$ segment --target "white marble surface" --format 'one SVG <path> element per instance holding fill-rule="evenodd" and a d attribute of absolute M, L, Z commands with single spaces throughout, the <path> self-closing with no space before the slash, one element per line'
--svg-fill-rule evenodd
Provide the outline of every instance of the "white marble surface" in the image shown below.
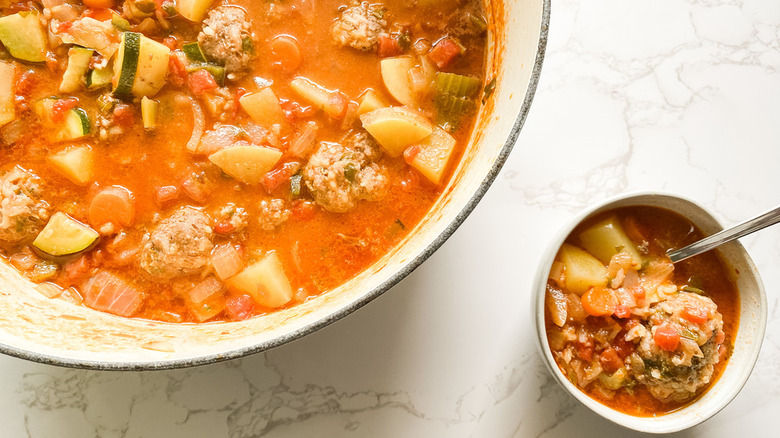
<path fill-rule="evenodd" d="M 391 291 L 350 317 L 290 345 L 240 360 L 195 369 L 140 373 L 67 370 L 0 356 L 0 415 L 3 437 L 358 437 L 572 437 L 631 436 L 630 432 L 597 417 L 561 390 L 546 371 L 537 352 L 529 314 L 530 286 L 539 253 L 554 230 L 576 211 L 601 198 L 628 190 L 663 189 L 691 196 L 717 211 L 726 222 L 735 222 L 775 206 L 780 199 L 780 3 L 776 0 L 554 0 L 549 47 L 539 90 L 516 149 L 488 195 L 462 227 L 428 262 Z M 774 436 L 780 404 L 780 269 L 780 231 L 779 227 L 742 239 L 763 275 L 769 297 L 770 321 L 759 362 L 745 389 L 724 411 L 681 436 Z"/>

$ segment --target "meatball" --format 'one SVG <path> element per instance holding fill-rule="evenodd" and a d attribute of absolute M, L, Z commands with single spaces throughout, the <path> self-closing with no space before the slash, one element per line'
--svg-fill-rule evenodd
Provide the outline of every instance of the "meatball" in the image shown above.
<path fill-rule="evenodd" d="M 317 150 L 313 153 L 303 171 L 303 178 L 308 189 L 317 204 L 329 211 L 339 213 L 347 212 L 355 207 L 360 200 L 374 201 L 382 197 L 386 191 L 388 180 L 386 169 L 373 161 L 380 157 L 381 152 L 376 144 L 363 132 L 351 136 L 343 145 L 338 143 L 322 142 Z"/>
<path fill-rule="evenodd" d="M 662 401 L 672 401 L 683 402 L 693 397 L 698 389 L 709 383 L 714 371 L 714 365 L 718 363 L 720 358 L 720 351 L 725 339 L 722 316 L 717 310 L 717 306 L 710 298 L 686 292 L 681 292 L 651 307 L 651 313 L 643 323 L 636 352 L 629 357 L 629 363 L 638 381 L 646 385 L 653 396 Z M 662 325 L 666 330 L 671 326 L 680 336 L 680 343 L 673 349 L 668 345 L 659 346 L 655 338 L 656 333 Z"/>
<path fill-rule="evenodd" d="M 268 201 L 264 200 L 260 202 L 260 207 L 259 224 L 262 229 L 266 231 L 272 231 L 288 219 L 291 215 L 291 211 L 285 207 L 285 202 L 281 199 L 272 199 Z"/>
<path fill-rule="evenodd" d="M 17 166 L 0 177 L 0 242 L 7 244 L 15 244 L 31 238 L 36 235 L 46 223 L 50 215 L 49 206 L 41 197 L 42 193 L 40 179 L 31 172 Z"/>
<path fill-rule="evenodd" d="M 240 77 L 248 68 L 254 54 L 254 49 L 251 25 L 246 13 L 242 8 L 234 6 L 220 6 L 211 10 L 203 23 L 202 29 L 198 36 L 198 40 L 206 56 L 210 59 L 224 65 L 228 80 L 234 80 Z"/>
<path fill-rule="evenodd" d="M 378 4 L 374 4 L 364 1 L 343 9 L 339 18 L 334 21 L 331 31 L 335 41 L 342 46 L 348 46 L 363 51 L 367 51 L 376 46 L 381 35 L 387 35 L 385 28 L 388 22 L 384 19 L 385 11 L 384 5 Z"/>
<path fill-rule="evenodd" d="M 162 220 L 151 233 L 144 236 L 140 257 L 140 267 L 156 280 L 167 280 L 177 276 L 194 273 L 201 269 L 207 264 L 213 245 L 213 231 L 209 225 L 210 219 L 205 213 L 190 207 L 182 207 L 166 219 Z"/>

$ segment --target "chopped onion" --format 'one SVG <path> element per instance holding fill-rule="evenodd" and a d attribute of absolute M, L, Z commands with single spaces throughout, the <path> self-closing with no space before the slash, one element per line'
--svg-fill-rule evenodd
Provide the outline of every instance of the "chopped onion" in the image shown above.
<path fill-rule="evenodd" d="M 202 108 L 194 98 L 190 97 L 189 99 L 193 115 L 193 127 L 192 134 L 186 146 L 187 151 L 191 153 L 196 153 L 205 129 L 205 117 Z"/>
<path fill-rule="evenodd" d="M 115 274 L 106 271 L 102 271 L 85 282 L 83 289 L 85 293 L 85 304 L 89 307 L 122 316 L 129 317 L 139 309 L 143 302 L 143 294 L 131 283 L 125 279 Z"/>
<path fill-rule="evenodd" d="M 35 289 L 48 298 L 55 298 L 61 295 L 64 290 L 59 286 L 53 283 L 45 282 L 35 286 Z"/>
<path fill-rule="evenodd" d="M 26 127 L 29 126 L 29 118 L 23 118 L 21 119 L 16 119 L 8 123 L 0 129 L 0 138 L 4 144 L 11 145 L 15 143 L 23 136 L 26 131 Z"/>
<path fill-rule="evenodd" d="M 193 287 L 188 293 L 190 299 L 193 303 L 198 304 L 203 302 L 214 295 L 223 291 L 225 287 L 223 283 L 222 283 L 213 276 L 210 276 L 205 279 Z"/>
<path fill-rule="evenodd" d="M 215 272 L 219 278 L 223 281 L 233 276 L 239 272 L 244 268 L 244 262 L 239 251 L 232 244 L 224 244 L 215 248 L 211 256 L 211 262 Z"/>
<path fill-rule="evenodd" d="M 412 90 L 418 95 L 426 95 L 430 91 L 430 87 L 431 83 L 428 78 L 420 67 L 413 67 L 408 71 L 409 80 Z"/>
<path fill-rule="evenodd" d="M 305 158 L 309 153 L 314 145 L 318 128 L 316 123 L 310 120 L 293 142 L 289 150 L 290 153 L 295 156 L 301 158 Z"/>
<path fill-rule="evenodd" d="M 346 130 L 350 129 L 354 123 L 357 118 L 358 105 L 354 102 L 350 101 L 347 106 L 347 109 L 341 124 L 341 129 Z"/>

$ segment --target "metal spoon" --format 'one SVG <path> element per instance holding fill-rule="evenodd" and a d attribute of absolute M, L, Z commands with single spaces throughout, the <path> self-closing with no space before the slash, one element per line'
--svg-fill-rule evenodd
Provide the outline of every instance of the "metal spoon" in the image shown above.
<path fill-rule="evenodd" d="M 739 238 L 780 222 L 780 206 L 765 213 L 719 232 L 677 250 L 671 250 L 667 252 L 667 256 L 671 259 L 672 263 L 678 262 L 710 250 L 722 244 Z"/>

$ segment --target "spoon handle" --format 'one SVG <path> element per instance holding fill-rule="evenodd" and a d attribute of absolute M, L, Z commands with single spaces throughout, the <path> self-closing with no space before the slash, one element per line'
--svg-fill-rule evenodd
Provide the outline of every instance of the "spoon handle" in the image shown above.
<path fill-rule="evenodd" d="M 724 243 L 737 239 L 774 224 L 780 222 L 780 206 L 765 213 L 724 230 L 679 249 L 666 253 L 673 263 L 675 263 L 710 250 Z"/>

